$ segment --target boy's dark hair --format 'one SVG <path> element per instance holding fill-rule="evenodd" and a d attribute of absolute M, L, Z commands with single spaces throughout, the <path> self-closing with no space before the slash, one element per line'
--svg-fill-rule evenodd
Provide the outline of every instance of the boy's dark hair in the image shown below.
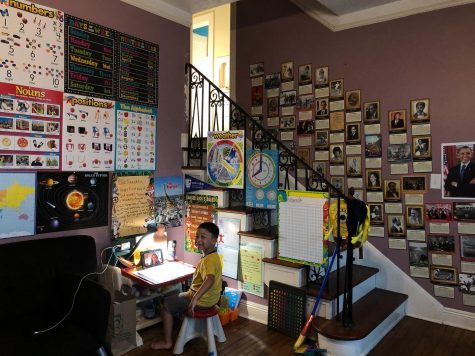
<path fill-rule="evenodd" d="M 209 232 L 212 236 L 214 238 L 218 239 L 219 235 L 219 229 L 217 225 L 212 222 L 204 222 L 199 225 L 198 228 L 199 229 L 201 228 Z"/>

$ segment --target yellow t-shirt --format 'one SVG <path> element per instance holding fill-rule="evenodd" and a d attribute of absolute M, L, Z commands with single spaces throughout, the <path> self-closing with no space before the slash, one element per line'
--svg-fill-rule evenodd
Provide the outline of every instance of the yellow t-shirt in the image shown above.
<path fill-rule="evenodd" d="M 219 302 L 222 286 L 222 270 L 221 261 L 217 252 L 213 252 L 201 258 L 196 268 L 193 278 L 189 293 L 190 293 L 190 297 L 201 287 L 207 275 L 214 275 L 214 282 L 212 286 L 199 300 L 197 304 L 201 307 L 211 307 Z"/>

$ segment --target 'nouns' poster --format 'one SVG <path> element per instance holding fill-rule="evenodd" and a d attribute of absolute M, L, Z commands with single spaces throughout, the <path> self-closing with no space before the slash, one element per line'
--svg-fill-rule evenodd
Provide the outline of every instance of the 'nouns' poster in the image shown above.
<path fill-rule="evenodd" d="M 67 171 L 110 171 L 114 170 L 115 148 L 115 102 L 110 100 L 87 97 L 71 94 L 64 94 L 63 113 L 63 127 L 62 170 Z"/>
<path fill-rule="evenodd" d="M 64 13 L 55 9 L 47 7 L 27 1 L 13 0 L 0 0 L 1 23 L 0 40 L 0 81 L 6 83 L 14 83 L 27 86 L 31 86 L 60 91 L 64 91 Z"/>
<path fill-rule="evenodd" d="M 94 227 L 103 226 L 108 224 L 108 205 L 109 177 L 108 173 L 94 172 L 42 172 L 37 174 L 37 188 L 36 203 L 37 207 L 36 230 L 37 234 L 50 232 L 70 230 Z"/>
<path fill-rule="evenodd" d="M 207 143 L 207 157 L 208 183 L 218 187 L 229 188 L 235 188 L 242 189 L 244 182 L 243 174 L 244 168 L 244 130 L 234 130 L 223 132 L 208 132 Z"/>

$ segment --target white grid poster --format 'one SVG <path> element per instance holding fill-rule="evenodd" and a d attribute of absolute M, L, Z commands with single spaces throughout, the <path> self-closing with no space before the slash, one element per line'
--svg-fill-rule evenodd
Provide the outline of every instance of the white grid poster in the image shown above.
<path fill-rule="evenodd" d="M 326 199 L 322 198 L 303 196 L 289 196 L 286 202 L 279 202 L 279 257 L 288 258 L 313 263 L 323 263 L 323 209 Z"/>

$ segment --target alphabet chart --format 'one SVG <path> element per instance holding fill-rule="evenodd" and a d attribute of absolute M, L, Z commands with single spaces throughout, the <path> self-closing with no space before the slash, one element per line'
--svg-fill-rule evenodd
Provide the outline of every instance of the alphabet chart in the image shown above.
<path fill-rule="evenodd" d="M 62 170 L 67 171 L 86 171 L 90 170 L 103 171 L 110 171 L 114 170 L 115 142 L 115 102 L 108 100 L 69 94 L 64 94 L 63 112 L 63 127 Z"/>
<path fill-rule="evenodd" d="M 324 207 L 327 202 L 327 200 L 322 193 L 310 192 L 287 191 L 287 201 L 279 201 L 279 257 L 298 261 L 302 263 L 319 264 L 324 263 L 324 257 L 325 253 L 323 237 L 324 215 Z"/>
<path fill-rule="evenodd" d="M 62 91 L 64 87 L 64 15 L 61 11 L 26 1 L 0 0 L 0 81 L 8 83 L 12 83 Z"/>

